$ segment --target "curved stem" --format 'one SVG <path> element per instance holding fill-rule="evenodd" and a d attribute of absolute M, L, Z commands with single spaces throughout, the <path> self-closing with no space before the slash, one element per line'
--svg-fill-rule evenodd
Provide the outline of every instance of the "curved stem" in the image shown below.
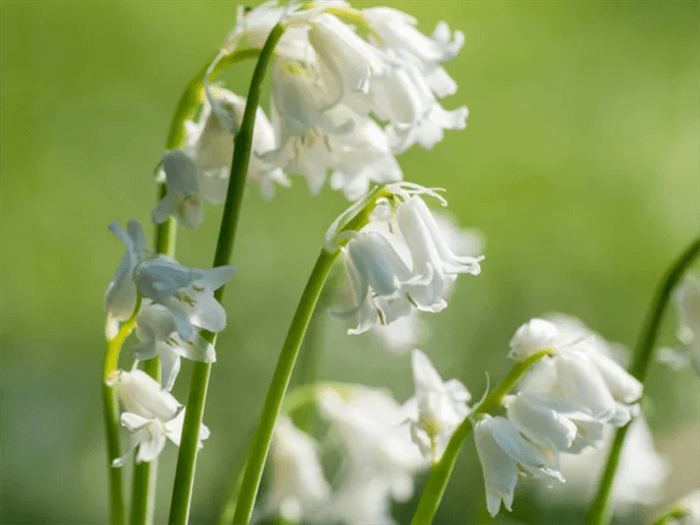
<path fill-rule="evenodd" d="M 552 353 L 552 349 L 544 349 L 534 354 L 525 360 L 517 363 L 497 388 L 490 393 L 479 405 L 457 428 L 451 437 L 441 459 L 432 466 L 430 474 L 410 525 L 429 525 L 432 521 L 437 510 L 454 467 L 458 455 L 465 440 L 474 427 L 471 418 L 474 414 L 485 413 L 501 406 L 504 398 L 516 383 L 535 362 Z"/>
<path fill-rule="evenodd" d="M 227 195 L 214 258 L 213 267 L 229 265 L 233 248 L 251 152 L 256 112 L 260 101 L 262 81 L 276 45 L 284 32 L 284 27 L 278 23 L 273 29 L 260 53 L 252 78 L 241 126 L 234 140 L 234 149 Z M 174 525 L 185 525 L 188 520 L 193 486 L 200 427 L 202 422 L 206 396 L 211 370 L 211 363 L 194 362 L 177 464 L 170 510 L 169 524 Z M 213 295 L 221 303 L 225 287 L 221 286 Z M 203 336 L 214 346 L 216 334 L 203 332 Z"/>
<path fill-rule="evenodd" d="M 339 252 L 330 253 L 322 250 L 311 274 L 298 305 L 273 375 L 252 446 L 249 453 L 241 490 L 233 520 L 234 524 L 248 524 L 251 516 L 275 425 L 303 337 L 313 312 L 320 293 L 332 266 Z"/>
<path fill-rule="evenodd" d="M 689 247 L 669 269 L 664 276 L 654 297 L 641 331 L 635 352 L 635 356 L 629 371 L 635 378 L 644 383 L 653 355 L 657 334 L 672 292 L 688 267 L 700 252 L 700 238 L 693 243 Z M 612 513 L 611 504 L 611 493 L 616 470 L 618 465 L 625 437 L 630 424 L 617 429 L 608 457 L 605 469 L 602 475 L 597 493 L 586 517 L 586 524 L 591 525 L 607 525 L 610 521 Z"/>

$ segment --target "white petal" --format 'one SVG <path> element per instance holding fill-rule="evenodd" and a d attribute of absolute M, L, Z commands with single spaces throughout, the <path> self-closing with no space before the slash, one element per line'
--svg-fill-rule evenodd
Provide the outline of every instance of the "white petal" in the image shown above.
<path fill-rule="evenodd" d="M 486 415 L 486 418 L 477 422 L 474 428 L 474 438 L 479 459 L 481 464 L 485 482 L 487 505 L 488 510 L 491 516 L 496 516 L 500 509 L 500 505 L 502 500 L 507 510 L 511 510 L 518 473 L 516 461 L 508 455 L 494 438 L 490 428 L 492 418 Z"/>
<path fill-rule="evenodd" d="M 636 401 L 642 396 L 643 390 L 643 385 L 620 366 L 617 362 L 606 356 L 596 353 L 592 353 L 587 356 L 601 375 L 612 395 L 615 399 L 626 403 L 630 403 Z"/>
<path fill-rule="evenodd" d="M 152 421 L 152 419 L 145 418 L 133 413 L 125 412 L 121 414 L 121 424 L 129 430 L 132 431 L 138 430 L 140 429 Z"/>
<path fill-rule="evenodd" d="M 171 391 L 180 369 L 180 357 L 173 351 L 166 351 L 161 352 L 160 356 L 162 371 L 162 389 L 167 392 Z"/>
<path fill-rule="evenodd" d="M 616 404 L 601 376 L 595 367 L 586 360 L 576 356 L 558 354 L 553 358 L 556 364 L 560 387 L 564 397 L 587 407 L 594 417 L 598 418 L 602 421 L 606 421 L 614 416 L 616 409 Z"/>
<path fill-rule="evenodd" d="M 519 361 L 523 361 L 535 353 L 547 348 L 553 348 L 560 336 L 560 332 L 555 324 L 549 321 L 535 318 L 531 320 L 527 323 L 519 327 L 510 342 L 511 351 L 509 355 Z"/>
<path fill-rule="evenodd" d="M 143 439 L 140 443 L 136 459 L 136 463 L 149 462 L 157 458 L 163 449 L 166 441 L 165 432 L 160 422 L 152 422 L 149 426 L 147 439 Z"/>
<path fill-rule="evenodd" d="M 507 409 L 508 418 L 521 433 L 536 445 L 562 451 L 569 449 L 573 443 L 577 433 L 577 426 L 568 418 L 544 405 L 537 402 L 538 398 L 533 395 L 525 393 L 519 393 Z"/>

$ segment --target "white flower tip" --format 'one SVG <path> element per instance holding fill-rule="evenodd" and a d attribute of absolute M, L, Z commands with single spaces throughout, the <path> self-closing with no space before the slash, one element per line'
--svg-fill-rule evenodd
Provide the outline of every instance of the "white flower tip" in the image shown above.
<path fill-rule="evenodd" d="M 518 328 L 510 343 L 511 350 L 509 356 L 521 361 L 526 359 L 533 354 L 546 348 L 552 347 L 556 340 L 560 334 L 559 330 L 555 324 L 549 321 L 543 319 L 535 318 Z"/>

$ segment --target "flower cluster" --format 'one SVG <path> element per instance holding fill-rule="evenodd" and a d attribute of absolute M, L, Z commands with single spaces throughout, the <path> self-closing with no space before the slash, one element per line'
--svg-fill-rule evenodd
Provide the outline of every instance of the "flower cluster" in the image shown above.
<path fill-rule="evenodd" d="M 280 22 L 286 29 L 274 52 L 271 121 L 261 108 L 257 109 L 248 181 L 260 186 L 263 196 L 272 197 L 275 184 L 290 185 L 288 174 L 304 175 L 312 195 L 319 192 L 330 173 L 330 187 L 341 190 L 351 200 L 366 194 L 371 182 L 386 183 L 404 178 L 395 156 L 417 143 L 428 149 L 441 140 L 445 129 L 457 130 L 466 127 L 467 107 L 446 111 L 437 99 L 455 93 L 458 85 L 440 65 L 456 55 L 465 41 L 462 32 L 452 33 L 443 21 L 429 38 L 415 28 L 417 21 L 405 13 L 391 8 L 377 7 L 358 10 L 339 0 L 306 6 L 296 2 L 282 8 L 272 1 L 252 10 L 240 9 L 237 23 L 209 71 L 243 44 L 260 49 L 275 25 Z M 206 78 L 206 98 L 198 121 L 188 121 L 185 145 L 164 153 L 161 175 L 167 182 L 169 192 L 152 213 L 153 222 L 162 222 L 172 214 L 186 227 L 195 227 L 202 222 L 204 198 L 215 204 L 224 202 L 233 150 L 233 134 L 240 128 L 246 100 L 218 86 L 212 86 Z M 358 28 L 367 33 L 367 39 L 360 37 Z"/>
<path fill-rule="evenodd" d="M 443 205 L 447 203 L 435 191 L 407 183 L 395 183 L 385 187 L 392 197 L 379 203 L 372 213 L 369 223 L 358 232 L 353 232 L 350 240 L 342 251 L 354 298 L 354 306 L 343 312 L 334 312 L 335 317 L 355 320 L 356 327 L 347 331 L 352 334 L 359 334 L 379 325 L 389 325 L 399 319 L 411 315 L 414 310 L 437 312 L 443 310 L 447 305 L 445 298 L 451 289 L 457 275 L 463 273 L 479 275 L 482 257 L 460 256 L 453 252 L 442 229 L 420 195 L 426 194 L 438 199 Z M 337 230 L 342 222 L 336 222 L 327 233 L 327 245 L 332 249 L 336 242 L 345 236 Z"/>
<path fill-rule="evenodd" d="M 130 447 L 126 455 L 114 461 L 114 466 L 122 466 L 130 452 L 138 446 L 137 462 L 151 461 L 161 452 L 167 438 L 179 445 L 184 413 L 179 404 L 170 393 L 180 368 L 180 357 L 203 362 L 214 362 L 216 358 L 214 347 L 200 334 L 200 329 L 218 333 L 225 327 L 227 317 L 224 310 L 212 293 L 233 277 L 234 267 L 226 266 L 205 270 L 189 268 L 164 255 L 152 255 L 148 253 L 142 228 L 137 221 L 131 220 L 125 231 L 113 222 L 108 228 L 126 245 L 126 252 L 105 294 L 105 308 L 107 312 L 107 336 L 111 341 L 119 332 L 119 322 L 133 317 L 140 344 L 133 347 L 132 351 L 137 360 L 147 360 L 159 356 L 162 367 L 163 382 L 162 386 L 142 370 L 135 369 L 131 372 L 115 371 L 107 380 L 116 390 L 124 411 L 120 421 L 131 433 Z M 205 440 L 210 431 L 203 426 L 199 438 Z"/>
<path fill-rule="evenodd" d="M 411 410 L 407 405 L 402 406 L 385 391 L 359 386 L 348 386 L 340 390 L 326 385 L 317 391 L 317 401 L 321 415 L 329 424 L 329 441 L 335 444 L 334 449 L 344 457 L 343 465 L 338 472 L 332 485 L 325 478 L 318 443 L 308 434 L 300 430 L 284 417 L 277 421 L 271 455 L 271 484 L 260 511 L 264 515 L 279 515 L 290 521 L 310 523 L 342 523 L 350 525 L 394 523 L 390 513 L 391 501 L 406 501 L 413 495 L 414 475 L 429 466 L 412 441 L 406 422 Z"/>
<path fill-rule="evenodd" d="M 488 510 L 494 516 L 499 512 L 501 500 L 510 511 L 518 473 L 525 473 L 531 477 L 565 481 L 560 471 L 559 453 L 577 454 L 590 447 L 598 447 L 602 444 L 605 425 L 623 426 L 640 411 L 635 403 L 642 395 L 643 385 L 623 369 L 612 357 L 609 345 L 579 322 L 569 317 L 558 316 L 550 320 L 534 319 L 519 328 L 510 343 L 512 357 L 520 361 L 541 350 L 551 349 L 552 355 L 537 363 L 525 378 L 518 394 L 505 397 L 506 417 L 483 415 L 476 422 L 474 431 L 476 446 L 483 469 L 486 488 Z"/>

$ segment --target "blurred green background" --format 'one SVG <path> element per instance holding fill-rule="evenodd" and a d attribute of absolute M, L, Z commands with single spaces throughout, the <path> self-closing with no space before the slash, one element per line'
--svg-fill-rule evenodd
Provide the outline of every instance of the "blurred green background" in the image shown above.
<path fill-rule="evenodd" d="M 610 340 L 633 346 L 654 288 L 664 270 L 700 230 L 698 38 L 698 3 L 596 2 L 384 2 L 418 17 L 420 29 L 429 34 L 440 19 L 466 34 L 464 50 L 446 66 L 460 86 L 457 94 L 443 101 L 449 109 L 465 104 L 471 109 L 466 131 L 451 132 L 430 152 L 415 147 L 398 158 L 409 181 L 447 188 L 450 208 L 462 225 L 480 229 L 487 239 L 482 276 L 460 278 L 446 311 L 425 317 L 433 335 L 422 347 L 445 378 L 458 377 L 479 398 L 486 384 L 486 371 L 497 382 L 510 368 L 505 356 L 513 330 L 530 318 L 555 310 L 575 315 Z M 4 2 L 0 3 L 2 221 L 1 225 L 2 327 L 2 523 L 102 523 L 107 518 L 104 434 L 99 386 L 103 345 L 103 293 L 123 253 L 123 246 L 105 227 L 113 220 L 141 219 L 150 235 L 149 214 L 156 200 L 152 174 L 162 152 L 169 121 L 182 88 L 221 43 L 234 22 L 238 2 Z M 300 178 L 291 189 L 280 189 L 272 202 L 263 201 L 253 187 L 247 192 L 234 258 L 238 271 L 224 298 L 230 321 L 220 340 L 204 420 L 214 433 L 200 455 L 191 523 L 207 523 L 215 517 L 252 425 L 256 422 L 281 343 L 327 227 L 347 203 L 328 188 L 312 199 Z M 698 378 L 689 370 L 677 373 L 657 364 L 649 375 L 647 415 L 658 445 L 674 466 L 662 499 L 667 502 L 697 487 L 700 479 Z M 412 394 L 409 358 L 380 350 L 369 336 L 346 337 L 342 323 L 327 320 L 319 377 L 391 388 L 401 402 Z M 467 443 L 435 523 L 473 523 L 483 519 L 483 481 L 472 443 Z M 564 501 L 534 500 L 533 483 L 519 483 L 513 513 L 501 512 L 499 523 L 580 522 L 582 509 Z M 195 231 L 179 230 L 178 257 L 185 265 L 210 266 L 221 209 L 207 206 L 205 226 Z M 169 444 L 161 460 L 157 518 L 165 521 L 177 450 Z M 244 64 L 223 75 L 230 89 L 245 94 L 253 64 Z M 173 394 L 184 401 L 191 366 L 186 362 Z M 672 317 L 664 325 L 661 343 L 674 345 Z M 413 503 L 397 507 L 397 516 L 409 517 Z"/>

